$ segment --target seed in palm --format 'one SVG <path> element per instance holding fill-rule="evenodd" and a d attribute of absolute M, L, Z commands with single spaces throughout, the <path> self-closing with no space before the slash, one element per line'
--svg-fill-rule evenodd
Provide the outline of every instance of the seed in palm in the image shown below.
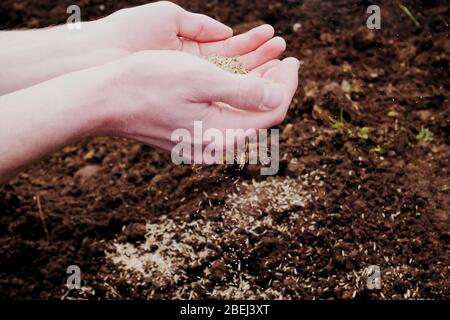
<path fill-rule="evenodd" d="M 204 58 L 208 61 L 216 65 L 226 71 L 231 72 L 237 74 L 247 74 L 247 71 L 246 71 L 237 57 L 227 57 L 215 55 L 210 55 L 212 56 L 205 56 Z"/>

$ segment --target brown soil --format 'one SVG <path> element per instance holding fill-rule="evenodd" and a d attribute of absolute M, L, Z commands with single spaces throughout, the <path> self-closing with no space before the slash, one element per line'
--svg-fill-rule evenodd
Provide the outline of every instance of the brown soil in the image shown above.
<path fill-rule="evenodd" d="M 231 25 L 239 32 L 264 22 L 272 24 L 288 42 L 288 53 L 302 59 L 300 86 L 287 118 L 281 126 L 281 169 L 278 177 L 262 178 L 255 166 L 227 166 L 193 167 L 172 165 L 168 155 L 134 142 L 102 138 L 86 141 L 70 146 L 37 164 L 0 189 L 0 298 L 201 298 L 326 298 L 359 299 L 450 298 L 449 266 L 450 212 L 450 138 L 449 77 L 450 43 L 448 36 L 448 1 L 404 1 L 422 25 L 417 28 L 392 0 L 382 6 L 382 29 L 372 33 L 365 28 L 366 10 L 371 1 L 274 1 L 206 1 L 178 1 L 189 10 L 206 13 Z M 3 0 L 0 4 L 0 26 L 4 28 L 25 27 L 43 27 L 64 22 L 69 1 L 21 1 Z M 146 2 L 81 0 L 83 19 L 97 18 L 121 8 Z M 68 292 L 65 286 L 67 266 L 78 264 L 82 270 L 83 289 Z M 370 265 L 379 265 L 382 273 L 382 290 L 367 290 L 364 269 Z M 422 126 L 434 132 L 434 140 L 429 144 L 418 143 L 415 137 Z M 337 117 L 342 108 L 345 122 L 344 128 L 331 128 L 328 116 Z M 375 129 L 369 140 L 358 137 L 358 127 L 369 126 Z"/>

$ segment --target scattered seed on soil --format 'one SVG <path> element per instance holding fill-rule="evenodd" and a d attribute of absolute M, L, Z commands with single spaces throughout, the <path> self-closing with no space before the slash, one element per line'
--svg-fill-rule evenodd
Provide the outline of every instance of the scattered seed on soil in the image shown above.
<path fill-rule="evenodd" d="M 315 195 L 322 186 L 323 172 L 314 171 L 295 178 L 271 177 L 264 181 L 243 182 L 236 186 L 236 192 L 229 194 L 223 206 L 205 209 L 200 211 L 197 219 L 181 224 L 166 216 L 162 216 L 155 222 L 149 222 L 147 226 L 146 239 L 140 244 L 116 241 L 112 249 L 105 254 L 113 265 L 113 269 L 123 281 L 132 281 L 137 283 L 144 281 L 156 287 L 179 286 L 180 283 L 192 278 L 189 270 L 203 266 L 200 278 L 173 294 L 175 298 L 200 298 L 194 287 L 204 285 L 206 280 L 218 282 L 210 293 L 212 297 L 223 299 L 255 299 L 259 297 L 274 298 L 286 298 L 283 292 L 275 289 L 262 290 L 255 286 L 247 268 L 242 270 L 239 258 L 226 259 L 228 267 L 221 271 L 224 277 L 233 279 L 231 283 L 220 285 L 222 276 L 217 277 L 217 270 L 212 271 L 207 262 L 214 260 L 221 255 L 220 248 L 224 237 L 230 238 L 229 245 L 241 250 L 250 246 L 250 238 L 254 238 L 263 253 L 267 246 L 276 245 L 273 239 L 265 235 L 276 233 L 291 237 L 295 234 L 296 224 L 302 218 L 297 211 L 316 199 Z M 308 218 L 308 224 L 314 224 L 314 214 Z M 108 284 L 108 288 L 114 288 L 114 284 Z M 215 263 L 212 265 L 222 265 L 222 263 Z M 284 219 L 279 220 L 280 214 Z M 203 197 L 209 196 L 205 192 Z M 242 238 L 236 242 L 235 238 Z"/>

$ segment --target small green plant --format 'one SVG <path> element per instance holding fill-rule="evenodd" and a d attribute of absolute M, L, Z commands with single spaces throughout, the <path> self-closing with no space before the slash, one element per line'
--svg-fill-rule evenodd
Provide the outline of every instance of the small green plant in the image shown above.
<path fill-rule="evenodd" d="M 362 139 L 366 140 L 369 139 L 372 134 L 374 130 L 373 128 L 365 126 L 366 127 L 360 127 L 358 130 L 358 136 Z"/>
<path fill-rule="evenodd" d="M 382 155 L 386 153 L 385 147 L 384 149 L 382 146 L 378 145 L 373 149 L 372 150 L 373 152 L 377 154 Z"/>
<path fill-rule="evenodd" d="M 338 119 L 335 119 L 331 117 L 329 119 L 330 123 L 332 127 L 332 128 L 336 129 L 340 129 L 344 127 L 345 123 L 345 121 L 343 115 L 343 110 L 341 107 L 339 117 Z"/>
<path fill-rule="evenodd" d="M 414 16 L 409 9 L 409 8 L 401 4 L 398 4 L 400 9 L 411 19 L 416 26 L 416 27 L 420 27 L 421 25 L 417 19 Z"/>
<path fill-rule="evenodd" d="M 416 140 L 420 143 L 428 143 L 432 141 L 434 137 L 434 135 L 431 131 L 426 128 L 422 127 L 418 134 L 416 136 Z"/>

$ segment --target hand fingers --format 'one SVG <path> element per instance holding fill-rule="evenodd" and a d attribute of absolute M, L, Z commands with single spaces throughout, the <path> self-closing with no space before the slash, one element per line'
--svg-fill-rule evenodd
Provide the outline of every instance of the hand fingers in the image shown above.
<path fill-rule="evenodd" d="M 298 74 L 300 66 L 300 63 L 298 59 L 291 57 L 284 59 L 278 67 L 270 70 L 265 74 L 265 79 L 273 81 L 277 83 L 281 83 L 285 85 L 288 91 L 286 92 L 288 93 L 286 102 L 288 105 L 290 101 L 295 93 L 298 86 Z"/>
<path fill-rule="evenodd" d="M 282 102 L 278 108 L 265 112 L 243 112 L 239 110 L 222 108 L 211 108 L 209 116 L 210 123 L 220 123 L 221 130 L 228 129 L 241 128 L 245 130 L 250 128 L 257 129 L 269 128 L 281 123 L 284 119 L 298 85 L 298 76 L 299 64 L 297 59 L 293 58 L 288 58 L 280 62 L 277 67 L 268 69 L 270 75 L 269 79 L 275 81 L 277 85 L 281 87 L 283 94 Z"/>
<path fill-rule="evenodd" d="M 280 106 L 277 108 L 268 112 L 259 113 L 254 117 L 248 118 L 247 121 L 252 122 L 256 127 L 267 128 L 277 125 L 283 121 L 298 87 L 298 73 L 300 66 L 299 61 L 295 58 L 290 57 L 283 60 L 277 68 L 268 69 L 265 75 L 265 79 L 272 81 L 281 85 L 284 87 L 284 99 Z"/>
<path fill-rule="evenodd" d="M 277 108 L 284 100 L 284 90 L 283 85 L 275 83 L 253 75 L 249 75 L 233 74 L 217 68 L 215 75 L 208 77 L 208 89 L 203 92 L 199 102 L 223 102 L 235 108 L 239 109 L 255 111 L 262 111 Z"/>
<path fill-rule="evenodd" d="M 204 125 L 203 130 L 214 129 L 226 136 L 227 129 L 243 129 L 238 133 L 239 137 L 245 137 L 249 129 L 267 129 L 282 122 L 297 88 L 299 64 L 297 59 L 293 58 L 289 58 L 282 61 L 275 60 L 265 64 L 254 71 L 255 73 L 268 74 L 268 78 L 278 82 L 277 85 L 282 86 L 281 90 L 284 94 L 280 107 L 271 111 L 265 112 L 244 112 L 240 110 L 225 107 L 218 105 L 210 106 L 206 104 L 198 118 L 204 120 Z M 250 94 L 255 91 L 261 90 L 260 86 L 257 82 L 252 83 L 256 76 L 246 76 L 236 75 L 239 77 L 245 77 L 250 78 L 249 82 L 241 82 L 245 88 L 244 91 Z M 203 146 L 212 142 L 208 140 L 202 141 L 190 141 L 188 142 Z M 190 159 L 200 163 L 205 159 L 201 157 L 197 159 L 194 152 L 194 159 Z M 216 149 L 220 151 L 225 145 L 219 144 Z M 255 95 L 256 100 L 261 93 Z M 212 84 L 218 84 L 213 81 Z M 228 83 L 225 81 L 224 86 Z"/>
<path fill-rule="evenodd" d="M 281 63 L 282 62 L 278 59 L 273 59 L 263 64 L 258 67 L 251 70 L 250 74 L 263 78 L 267 72 L 268 72 L 272 69 L 278 67 Z"/>
<path fill-rule="evenodd" d="M 276 37 L 271 39 L 261 46 L 252 52 L 239 57 L 239 59 L 243 66 L 247 70 L 252 70 L 257 67 L 267 62 L 276 58 L 285 51 L 286 47 L 286 43 L 284 39 L 280 37 Z"/>
<path fill-rule="evenodd" d="M 201 50 L 204 55 L 213 55 L 213 54 L 225 56 L 236 56 L 245 54 L 255 50 L 263 44 L 273 37 L 274 33 L 273 27 L 269 25 L 262 25 L 251 30 L 243 34 L 235 36 L 226 40 L 222 41 L 201 44 Z"/>
<path fill-rule="evenodd" d="M 178 22 L 178 35 L 185 38 L 199 42 L 207 42 L 224 40 L 230 38 L 233 34 L 233 30 L 229 27 L 212 18 L 205 15 L 193 13 L 187 11 L 183 9 L 183 10 L 180 14 Z"/>

